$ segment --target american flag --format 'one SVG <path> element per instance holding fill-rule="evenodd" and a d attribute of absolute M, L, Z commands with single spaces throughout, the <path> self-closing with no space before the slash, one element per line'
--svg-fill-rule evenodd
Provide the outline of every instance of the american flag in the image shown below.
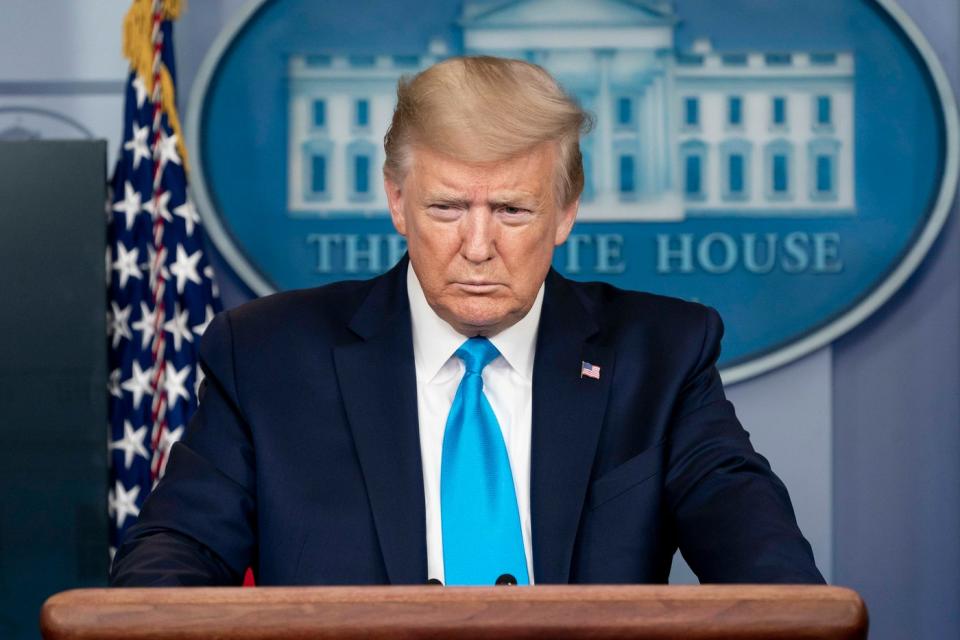
<path fill-rule="evenodd" d="M 600 368 L 598 365 L 594 365 L 585 361 L 582 361 L 581 372 L 581 378 L 588 377 L 599 380 L 600 376 Z"/>
<path fill-rule="evenodd" d="M 171 445 L 180 438 L 197 403 L 196 394 L 202 375 L 197 365 L 199 338 L 220 307 L 218 291 L 205 255 L 200 219 L 187 193 L 186 159 L 173 88 L 174 71 L 172 21 L 180 10 L 177 0 L 134 0 L 124 24 L 124 51 L 131 63 L 126 89 L 122 145 L 111 183 L 111 195 L 107 203 L 107 288 L 109 437 L 109 513 L 111 521 L 110 544 L 112 554 L 138 516 L 142 503 L 164 470 Z"/>

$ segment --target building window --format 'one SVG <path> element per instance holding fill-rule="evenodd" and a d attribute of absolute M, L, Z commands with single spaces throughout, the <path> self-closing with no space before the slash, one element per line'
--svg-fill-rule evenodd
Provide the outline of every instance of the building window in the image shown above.
<path fill-rule="evenodd" d="M 369 100 L 365 99 L 359 99 L 355 101 L 355 115 L 354 122 L 356 127 L 364 128 L 369 126 Z"/>
<path fill-rule="evenodd" d="M 685 166 L 685 193 L 689 196 L 696 196 L 702 194 L 702 158 L 697 155 L 690 155 L 686 157 Z"/>
<path fill-rule="evenodd" d="M 750 170 L 751 144 L 744 140 L 732 140 L 723 143 L 720 148 L 722 163 L 722 182 L 723 188 L 722 192 L 724 200 L 732 200 L 741 201 L 749 198 L 750 184 Z"/>
<path fill-rule="evenodd" d="M 784 153 L 778 153 L 773 155 L 773 167 L 772 190 L 778 194 L 784 194 L 788 192 L 789 188 L 789 183 L 788 179 L 789 171 L 789 157 Z"/>
<path fill-rule="evenodd" d="M 837 158 L 839 153 L 840 145 L 838 141 L 830 139 L 818 139 L 810 142 L 808 148 L 810 180 L 810 196 L 812 200 L 819 201 L 836 200 L 838 188 L 837 181 Z"/>
<path fill-rule="evenodd" d="M 416 55 L 409 55 L 399 54 L 393 56 L 393 62 L 396 66 L 403 67 L 417 67 L 420 63 L 420 57 Z"/>
<path fill-rule="evenodd" d="M 703 142 L 692 140 L 681 144 L 681 165 L 683 169 L 683 190 L 686 200 L 703 200 L 706 196 L 706 157 L 707 147 Z"/>
<path fill-rule="evenodd" d="M 742 97 L 736 96 L 732 96 L 728 98 L 728 114 L 727 122 L 730 127 L 738 128 L 743 126 L 743 101 Z"/>
<path fill-rule="evenodd" d="M 775 128 L 782 128 L 786 127 L 787 121 L 787 102 L 785 97 L 781 96 L 776 96 L 772 98 L 771 105 L 771 125 Z"/>
<path fill-rule="evenodd" d="M 327 190 L 327 159 L 325 155 L 316 154 L 311 157 L 311 178 L 310 182 L 311 186 L 311 191 L 315 194 L 325 194 Z"/>
<path fill-rule="evenodd" d="M 829 128 L 833 125 L 832 110 L 832 101 L 830 96 L 823 95 L 815 96 L 815 124 L 817 129 Z"/>
<path fill-rule="evenodd" d="M 744 174 L 744 170 L 745 160 L 743 155 L 735 153 L 728 156 L 728 192 L 732 195 L 742 195 L 745 187 Z"/>
<path fill-rule="evenodd" d="M 616 121 L 619 126 L 628 126 L 633 124 L 634 120 L 634 101 L 628 97 L 621 97 L 617 100 L 616 107 L 617 105 Z"/>
<path fill-rule="evenodd" d="M 332 144 L 325 140 L 311 140 L 304 143 L 301 156 L 302 170 L 302 180 L 303 200 L 310 201 L 327 200 L 331 197 L 332 184 L 330 183 L 332 150 Z"/>
<path fill-rule="evenodd" d="M 792 195 L 791 175 L 792 169 L 792 145 L 784 140 L 777 140 L 767 145 L 766 152 L 767 198 L 774 201 L 790 199 Z"/>
<path fill-rule="evenodd" d="M 793 61 L 792 54 L 786 53 L 769 53 L 764 56 L 766 64 L 770 66 L 787 66 L 791 65 Z"/>
<path fill-rule="evenodd" d="M 833 158 L 828 155 L 815 155 L 816 193 L 829 193 L 833 191 Z"/>
<path fill-rule="evenodd" d="M 621 155 L 619 158 L 619 169 L 620 193 L 631 195 L 636 192 L 636 165 L 634 155 Z"/>
<path fill-rule="evenodd" d="M 721 59 L 724 66 L 731 66 L 742 67 L 748 65 L 748 57 L 746 54 L 738 53 L 732 54 L 724 54 Z"/>
<path fill-rule="evenodd" d="M 679 66 L 688 67 L 699 67 L 704 65 L 704 56 L 701 55 L 683 52 L 678 52 L 676 55 L 676 61 Z"/>
<path fill-rule="evenodd" d="M 622 139 L 615 142 L 613 150 L 613 164 L 616 171 L 616 180 L 617 190 L 620 201 L 627 201 L 634 200 L 643 190 L 641 180 L 641 168 L 640 149 L 637 139 Z"/>
<path fill-rule="evenodd" d="M 349 56 L 349 65 L 355 67 L 371 67 L 375 66 L 376 62 L 375 56 L 366 54 L 355 54 Z"/>
<path fill-rule="evenodd" d="M 683 121 L 686 128 L 695 128 L 699 127 L 700 120 L 699 117 L 699 99 L 695 97 L 684 98 L 684 117 Z"/>
<path fill-rule="evenodd" d="M 354 160 L 355 167 L 354 172 L 355 181 L 354 186 L 354 191 L 359 194 L 368 194 L 370 189 L 369 180 L 370 157 L 364 155 L 357 155 Z"/>
<path fill-rule="evenodd" d="M 314 128 L 324 128 L 326 125 L 326 104 L 325 100 L 313 100 L 312 107 L 312 122 Z"/>
<path fill-rule="evenodd" d="M 372 185 L 373 181 L 372 170 L 376 153 L 376 148 L 371 142 L 360 140 L 350 144 L 347 149 L 347 159 L 349 195 L 351 201 L 368 201 L 373 199 Z"/>
<path fill-rule="evenodd" d="M 330 55 L 321 54 L 317 55 L 306 55 L 306 65 L 314 67 L 328 67 L 331 65 L 332 59 Z"/>

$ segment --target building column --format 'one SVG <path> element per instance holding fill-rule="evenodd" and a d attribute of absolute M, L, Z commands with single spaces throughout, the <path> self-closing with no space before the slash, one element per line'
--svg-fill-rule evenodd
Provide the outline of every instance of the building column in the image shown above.
<path fill-rule="evenodd" d="M 643 135 L 640 140 L 644 161 L 644 195 L 649 198 L 654 197 L 661 191 L 657 175 L 659 171 L 658 165 L 661 160 L 659 151 L 660 147 L 660 128 L 659 123 L 662 117 L 660 113 L 656 78 L 652 77 L 646 84 L 644 91 L 644 104 L 645 110 Z"/>
<path fill-rule="evenodd" d="M 616 202 L 615 176 L 616 170 L 613 156 L 612 135 L 612 117 L 613 113 L 610 92 L 611 60 L 614 53 L 612 50 L 597 50 L 596 55 L 599 67 L 599 84 L 597 92 L 596 109 L 597 122 L 596 141 L 594 152 L 594 158 L 596 170 L 595 177 L 597 196 L 597 204 L 601 206 L 610 205 Z"/>
<path fill-rule="evenodd" d="M 654 125 L 656 138 L 655 143 L 655 160 L 654 165 L 655 171 L 654 182 L 656 195 L 661 196 L 668 188 L 667 179 L 669 162 L 667 124 L 668 99 L 662 72 L 657 71 L 654 82 L 654 100 L 656 104 Z"/>
<path fill-rule="evenodd" d="M 660 99 L 661 109 L 663 110 L 662 127 L 663 135 L 661 151 L 662 163 L 663 193 L 669 193 L 674 192 L 680 195 L 679 182 L 677 177 L 679 172 L 677 123 L 679 118 L 675 111 L 676 85 L 674 75 L 674 65 L 671 52 L 665 50 L 657 54 L 661 57 L 660 66 L 663 72 L 663 84 Z"/>

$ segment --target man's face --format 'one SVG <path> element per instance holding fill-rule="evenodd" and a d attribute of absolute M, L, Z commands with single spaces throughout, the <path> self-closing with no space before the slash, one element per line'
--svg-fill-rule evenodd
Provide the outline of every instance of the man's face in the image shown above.
<path fill-rule="evenodd" d="M 402 184 L 384 181 L 394 226 L 407 240 L 410 260 L 431 308 L 463 335 L 494 335 L 521 319 L 530 309 L 550 266 L 554 247 L 565 242 L 574 222 L 578 201 L 562 207 L 555 202 L 554 171 L 557 155 L 556 144 L 543 144 L 523 156 L 496 163 L 466 163 L 420 147 L 413 149 L 411 166 Z"/>

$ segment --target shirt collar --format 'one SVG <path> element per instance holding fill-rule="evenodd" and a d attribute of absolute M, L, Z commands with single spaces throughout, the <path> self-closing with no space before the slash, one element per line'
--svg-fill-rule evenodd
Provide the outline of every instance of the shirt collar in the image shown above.
<path fill-rule="evenodd" d="M 467 338 L 438 316 L 429 305 L 412 265 L 408 263 L 407 274 L 407 286 L 411 315 L 416 372 L 419 380 L 431 381 L 460 346 Z M 542 283 L 532 307 L 522 319 L 489 339 L 510 366 L 527 380 L 532 380 L 537 333 L 541 314 L 545 287 Z"/>

